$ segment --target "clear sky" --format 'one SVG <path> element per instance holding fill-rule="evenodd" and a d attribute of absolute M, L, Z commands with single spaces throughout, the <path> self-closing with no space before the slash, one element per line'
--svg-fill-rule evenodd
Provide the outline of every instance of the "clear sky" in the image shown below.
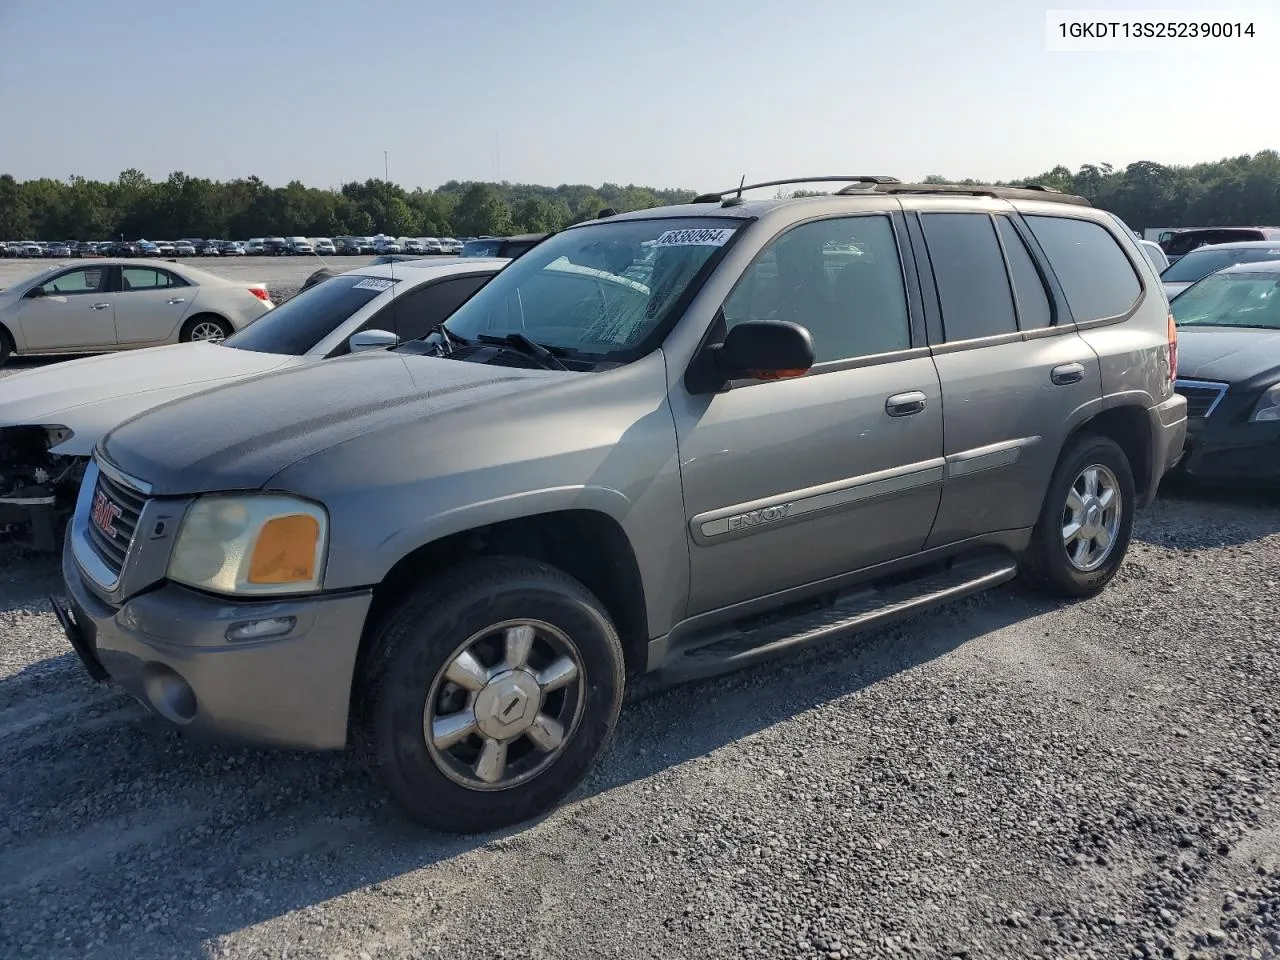
<path fill-rule="evenodd" d="M 1122 53 L 1046 52 L 1045 15 L 1046 4 L 1017 0 L 896 0 L 818 4 L 769 0 L 253 0 L 0 0 L 0 170 L 24 179 L 42 176 L 108 178 L 131 166 L 159 179 L 174 170 L 219 179 L 255 174 L 275 186 L 296 178 L 313 187 L 383 175 L 383 151 L 389 151 L 391 180 L 429 188 L 451 179 L 498 179 L 549 184 L 610 182 L 713 189 L 748 179 L 842 173 L 995 178 L 1035 175 L 1059 163 L 1195 162 L 1280 146 L 1280 114 L 1274 107 L 1280 44 L 1274 37 L 1222 42 L 1211 51 L 1161 50 Z M 1176 8 L 1229 15 L 1280 9 L 1272 0 L 1143 3 L 1093 0 L 1078 5 L 1095 9 Z"/>

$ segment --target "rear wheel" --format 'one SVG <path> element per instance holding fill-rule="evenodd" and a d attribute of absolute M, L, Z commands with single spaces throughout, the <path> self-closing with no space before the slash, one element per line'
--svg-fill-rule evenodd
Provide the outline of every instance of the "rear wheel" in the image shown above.
<path fill-rule="evenodd" d="M 14 349 L 14 345 L 10 334 L 4 327 L 0 326 L 0 366 L 2 366 L 9 360 L 13 353 Z"/>
<path fill-rule="evenodd" d="M 375 632 L 358 693 L 364 696 L 362 742 L 368 758 L 409 815 L 427 827 L 469 834 L 501 828 L 539 816 L 560 802 L 592 768 L 611 735 L 619 715 L 624 685 L 622 645 L 602 604 L 576 580 L 544 564 L 519 558 L 487 558 L 464 565 L 426 584 L 403 601 Z"/>
<path fill-rule="evenodd" d="M 208 314 L 200 314 L 185 322 L 179 338 L 184 342 L 195 342 L 199 341 L 220 342 L 233 332 L 232 327 L 224 319 Z"/>
<path fill-rule="evenodd" d="M 1093 434 L 1083 434 L 1064 452 L 1056 470 L 1030 544 L 1021 562 L 1022 579 L 1042 591 L 1058 596 L 1078 598 L 1092 596 L 1104 589 L 1118 571 L 1129 545 L 1136 506 L 1134 480 L 1129 460 L 1120 446 L 1108 438 Z"/>

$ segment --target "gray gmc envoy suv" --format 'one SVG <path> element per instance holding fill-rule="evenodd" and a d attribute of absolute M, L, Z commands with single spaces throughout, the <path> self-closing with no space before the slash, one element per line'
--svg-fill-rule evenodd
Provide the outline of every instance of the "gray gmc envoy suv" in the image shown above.
<path fill-rule="evenodd" d="M 1186 400 L 1174 393 L 1177 339 L 1160 283 L 1131 235 L 1085 200 L 1044 189 L 913 185 L 882 176 L 786 180 L 700 196 L 689 204 L 602 217 L 552 235 L 507 267 L 423 340 L 214 388 L 138 415 L 106 435 L 86 473 L 62 558 L 67 598 L 54 601 L 70 641 L 95 679 L 111 679 L 176 727 L 295 748 L 359 750 L 414 819 L 445 830 L 479 832 L 526 820 L 556 805 L 594 765 L 617 722 L 627 676 L 648 671 L 675 679 L 707 676 L 881 623 L 1015 578 L 1064 598 L 1099 592 L 1122 564 L 1135 515 L 1183 450 Z M 832 195 L 749 201 L 743 190 L 815 181 L 847 183 Z"/>

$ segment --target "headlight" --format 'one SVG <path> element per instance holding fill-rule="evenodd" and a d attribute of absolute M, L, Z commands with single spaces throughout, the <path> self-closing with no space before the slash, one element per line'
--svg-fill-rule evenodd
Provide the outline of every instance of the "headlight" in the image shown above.
<path fill-rule="evenodd" d="M 1256 405 L 1250 417 L 1250 422 L 1273 421 L 1280 421 L 1280 382 L 1267 390 Z"/>
<path fill-rule="evenodd" d="M 169 563 L 168 576 L 174 581 L 220 593 L 261 595 L 306 592 L 320 589 L 327 548 L 327 515 L 321 506 L 289 496 L 261 495 L 212 495 L 199 498 L 189 509 L 181 525 Z"/>

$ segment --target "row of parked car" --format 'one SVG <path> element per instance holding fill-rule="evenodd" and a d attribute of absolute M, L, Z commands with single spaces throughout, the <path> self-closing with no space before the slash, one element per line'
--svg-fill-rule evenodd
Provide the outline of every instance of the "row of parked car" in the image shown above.
<path fill-rule="evenodd" d="M 444 238 L 426 237 L 419 238 L 380 235 L 367 237 L 345 236 L 332 238 L 282 237 L 262 237 L 241 241 L 190 238 L 173 241 L 150 241 L 143 239 L 132 241 L 0 241 L 0 256 L 28 258 L 58 258 L 94 256 L 137 257 L 168 257 L 274 255 L 388 255 L 392 254 L 445 255 L 463 254 L 466 243 L 486 242 L 504 239 L 489 237 Z"/>
<path fill-rule="evenodd" d="M 1083 199 L 1045 189 L 906 184 L 890 177 L 852 176 L 836 195 L 744 201 L 744 185 L 678 206 L 604 217 L 551 234 L 514 261 L 467 258 L 371 264 L 321 280 L 226 338 L 73 361 L 0 380 L 0 462 L 17 481 L 0 502 L 29 517 L 69 515 L 56 613 L 89 675 L 119 684 L 172 726 L 286 747 L 360 750 L 411 816 L 447 831 L 486 831 L 523 821 L 555 805 L 591 770 L 616 724 L 629 676 L 704 677 L 865 629 L 1014 579 L 1068 599 L 1103 591 L 1125 558 L 1136 510 L 1150 503 L 1171 469 L 1217 477 L 1280 481 L 1280 263 L 1244 263 L 1207 276 L 1170 302 L 1133 232 Z"/>

